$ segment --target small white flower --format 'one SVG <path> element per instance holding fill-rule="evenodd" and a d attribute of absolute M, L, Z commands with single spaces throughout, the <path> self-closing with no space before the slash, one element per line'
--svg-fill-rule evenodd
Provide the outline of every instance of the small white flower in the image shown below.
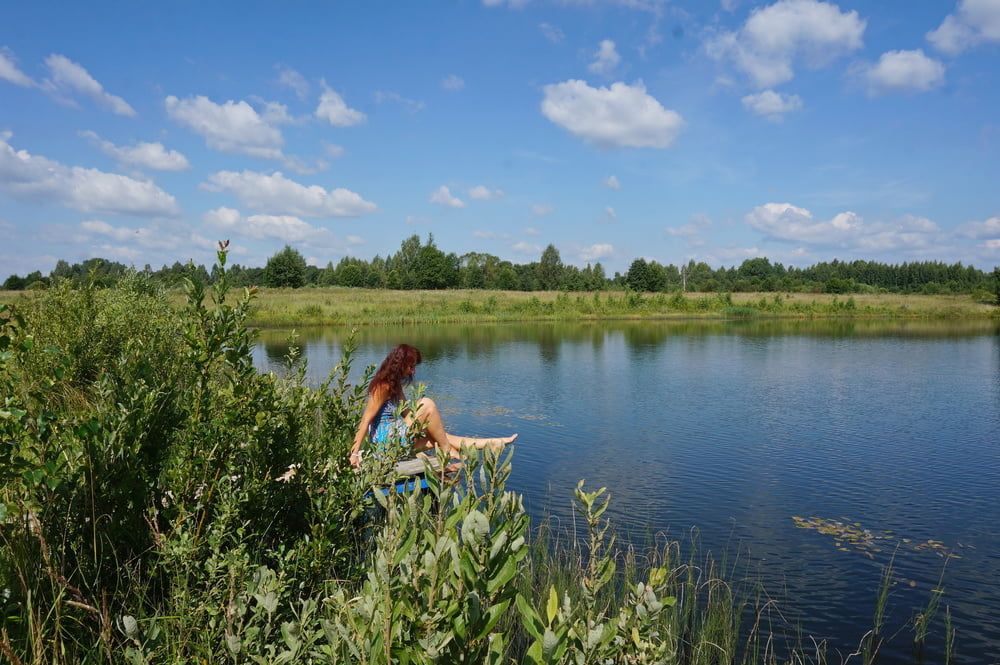
<path fill-rule="evenodd" d="M 297 463 L 291 464 L 283 474 L 275 478 L 276 481 L 286 483 L 291 481 L 297 474 L 297 472 L 301 465 Z"/>

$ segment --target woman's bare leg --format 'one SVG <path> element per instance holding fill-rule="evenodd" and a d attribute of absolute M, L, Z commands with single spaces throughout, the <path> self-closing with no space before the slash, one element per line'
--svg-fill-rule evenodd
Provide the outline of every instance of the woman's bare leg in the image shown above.
<path fill-rule="evenodd" d="M 512 442 L 517 438 L 516 434 L 508 437 L 490 438 L 480 438 L 459 436 L 447 433 L 445 429 L 438 408 L 432 399 L 426 397 L 419 400 L 415 414 L 407 414 L 407 425 L 412 425 L 417 421 L 424 431 L 428 440 L 423 443 L 432 443 L 437 446 L 446 449 L 453 456 L 458 456 L 462 448 L 469 447 L 483 448 L 488 447 L 498 449 L 504 445 Z M 420 446 L 421 441 L 418 440 L 416 445 Z"/>

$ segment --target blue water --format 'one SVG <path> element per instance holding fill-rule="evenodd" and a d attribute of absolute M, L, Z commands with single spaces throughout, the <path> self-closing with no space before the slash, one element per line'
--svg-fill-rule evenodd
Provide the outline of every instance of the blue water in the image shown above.
<path fill-rule="evenodd" d="M 354 376 L 400 341 L 418 346 L 425 358 L 416 375 L 442 408 L 449 431 L 472 436 L 519 432 L 510 487 L 523 493 L 530 513 L 571 523 L 572 491 L 581 477 L 593 488 L 606 485 L 612 496 L 611 518 L 623 536 L 639 541 L 661 531 L 682 541 L 697 537 L 701 550 L 740 556 L 776 598 L 786 618 L 814 637 L 828 639 L 832 662 L 851 651 L 869 628 L 883 567 L 895 553 L 895 583 L 890 596 L 888 634 L 898 631 L 880 662 L 912 662 L 913 631 L 903 625 L 925 605 L 944 570 L 942 608 L 930 630 L 925 655 L 930 663 L 942 659 L 944 605 L 950 606 L 956 631 L 957 661 L 961 663 L 1000 663 L 1000 325 L 987 323 L 908 322 L 900 323 L 696 323 L 633 322 L 580 324 L 446 325 L 361 329 Z M 299 338 L 312 380 L 319 382 L 338 360 L 347 330 L 334 328 L 308 331 Z M 857 523 L 883 537 L 863 548 L 808 528 L 797 528 L 792 516 Z M 287 349 L 284 332 L 267 331 L 255 353 L 259 367 L 277 369 Z"/>

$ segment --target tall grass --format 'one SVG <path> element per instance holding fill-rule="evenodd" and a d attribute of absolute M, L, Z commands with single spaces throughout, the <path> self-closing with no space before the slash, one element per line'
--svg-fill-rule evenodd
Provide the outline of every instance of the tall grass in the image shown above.
<path fill-rule="evenodd" d="M 305 366 L 292 350 L 284 377 L 256 372 L 250 359 L 254 336 L 247 326 L 256 293 L 249 289 L 234 295 L 226 287 L 224 246 L 219 253 L 219 281 L 210 288 L 190 281 L 180 307 L 139 275 L 112 289 L 59 287 L 14 308 L 0 305 L 0 655 L 12 664 L 127 663 L 512 663 L 824 663 L 823 648 L 780 637 L 795 634 L 753 583 L 728 573 L 708 557 L 683 556 L 675 542 L 643 552 L 619 543 L 605 515 L 607 495 L 578 485 L 575 496 L 584 529 L 565 534 L 542 525 L 532 532 L 519 494 L 506 488 L 512 461 L 487 453 L 471 455 L 457 478 L 428 473 L 430 488 L 426 493 L 380 493 L 391 459 L 366 465 L 358 474 L 349 467 L 347 455 L 365 394 L 364 385 L 349 384 L 352 346 L 321 387 L 305 385 Z"/>
<path fill-rule="evenodd" d="M 551 292 L 430 291 L 399 291 L 335 288 L 320 289 L 264 290 L 248 320 L 253 326 L 284 327 L 314 325 L 357 325 L 456 322 L 483 322 L 549 320 L 692 318 L 738 319 L 753 318 L 944 318 L 942 319 L 1000 317 L 1000 309 L 962 296 L 906 296 L 889 294 L 841 296 L 818 294 L 730 294 L 599 292 L 586 294 Z"/>

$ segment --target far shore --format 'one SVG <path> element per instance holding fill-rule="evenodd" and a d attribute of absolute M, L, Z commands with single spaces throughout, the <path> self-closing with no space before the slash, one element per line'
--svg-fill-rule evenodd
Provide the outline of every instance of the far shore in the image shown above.
<path fill-rule="evenodd" d="M 633 293 L 617 291 L 593 292 L 455 290 L 413 291 L 331 287 L 290 289 L 261 289 L 248 322 L 251 326 L 276 328 L 341 325 L 393 325 L 413 323 L 480 323 L 528 321 L 791 318 L 898 319 L 1000 319 L 1000 308 L 967 295 L 842 294 L 790 293 Z M 34 296 L 32 292 L 0 291 L 0 304 Z M 180 306 L 184 296 L 177 290 L 171 298 Z"/>

